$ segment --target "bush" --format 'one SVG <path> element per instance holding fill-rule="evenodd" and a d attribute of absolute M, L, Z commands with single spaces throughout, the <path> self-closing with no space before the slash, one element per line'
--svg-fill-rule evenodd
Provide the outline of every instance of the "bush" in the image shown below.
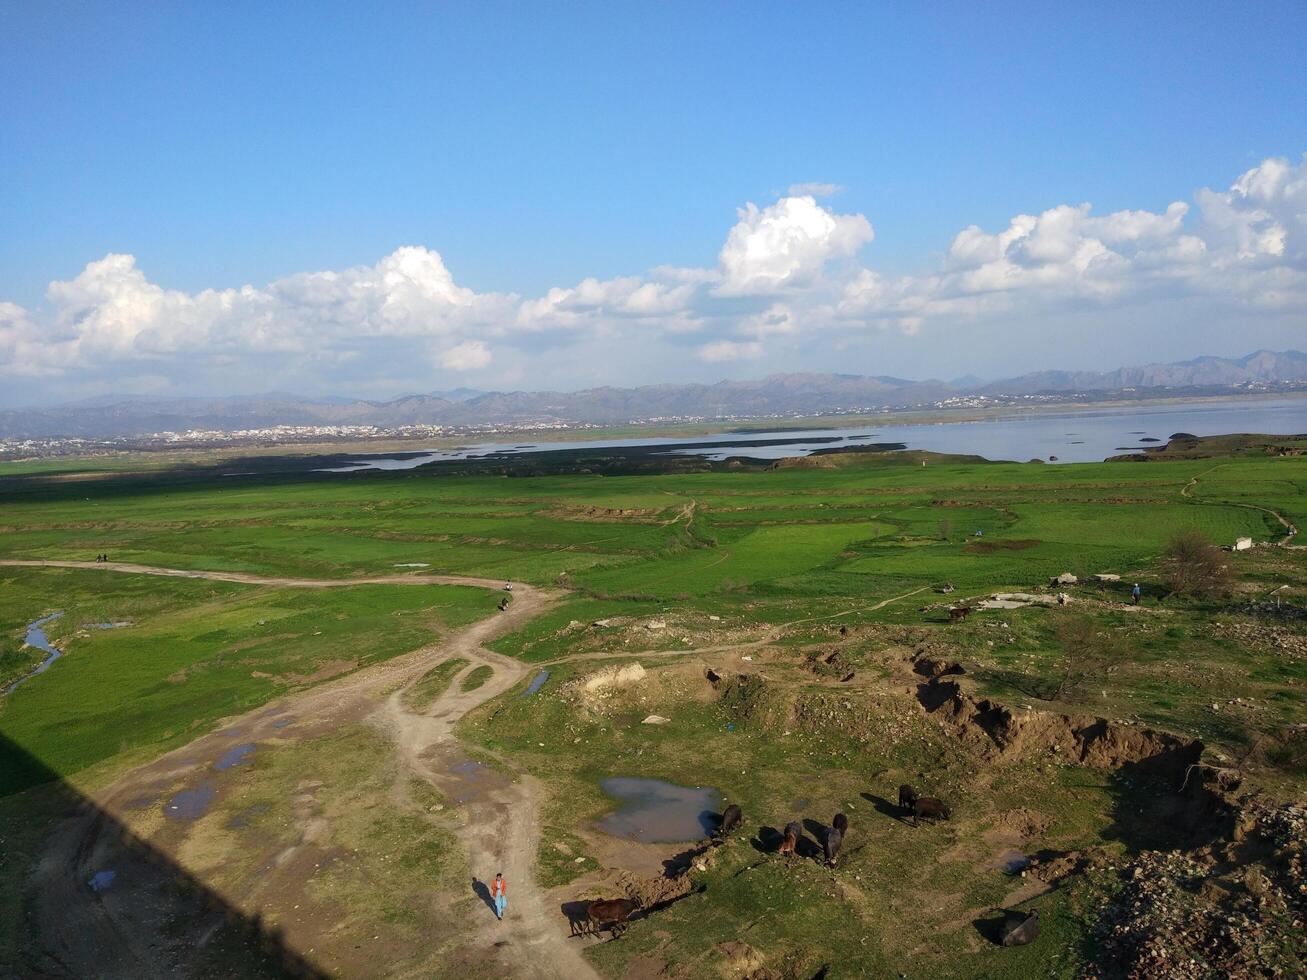
<path fill-rule="evenodd" d="M 1229 594 L 1234 580 L 1234 574 L 1223 552 L 1198 531 L 1184 531 L 1173 538 L 1166 549 L 1163 579 L 1171 594 L 1198 598 L 1218 598 Z"/>

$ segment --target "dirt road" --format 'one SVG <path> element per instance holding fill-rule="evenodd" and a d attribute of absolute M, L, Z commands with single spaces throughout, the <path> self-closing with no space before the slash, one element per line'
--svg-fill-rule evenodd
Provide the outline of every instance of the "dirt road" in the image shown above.
<path fill-rule="evenodd" d="M 221 927 L 220 917 L 209 924 L 198 917 L 179 932 L 175 907 L 160 902 L 156 892 L 176 885 L 167 881 L 147 893 L 124 884 L 99 893 L 86 886 L 100 868 L 133 866 L 142 851 L 121 829 L 140 816 L 139 800 L 181 780 L 196 780 L 236 744 L 256 743 L 272 752 L 289 738 L 305 738 L 361 722 L 377 725 L 389 734 L 400 766 L 397 789 L 416 775 L 456 800 L 459 760 L 467 758 L 452 730 L 462 715 L 513 687 L 530 669 L 485 647 L 490 640 L 521 627 L 556 601 L 553 593 L 517 584 L 509 608 L 421 649 L 224 721 L 218 730 L 116 779 L 53 833 L 33 878 L 43 971 L 55 976 L 180 977 L 197 975 L 188 962 L 189 942 L 204 942 Z M 496 975 L 582 980 L 595 977 L 556 906 L 551 908 L 535 882 L 540 787 L 528 777 L 489 779 L 463 807 L 457 832 L 474 874 L 486 882 L 501 870 L 511 884 L 508 920 L 502 925 L 484 908 L 478 908 L 460 939 L 459 958 Z M 452 584 L 500 589 L 501 580 L 429 575 L 339 580 L 318 580 L 159 568 L 119 563 L 2 560 L 0 565 L 86 568 L 113 572 L 209 579 L 280 588 L 319 588 L 366 584 Z M 316 818 L 306 810 L 300 844 L 282 852 L 244 896 L 221 897 L 235 907 L 256 906 L 261 916 L 276 899 L 278 875 L 294 873 L 297 847 L 307 848 L 314 842 Z M 276 909 L 281 947 L 304 959 L 295 969 L 310 973 L 331 930 L 319 922 L 301 922 L 287 909 Z M 454 656 L 470 661 L 442 696 L 420 714 L 406 708 L 402 693 L 435 665 Z M 180 826 L 167 825 L 148 840 L 178 877 L 187 878 L 185 856 L 197 846 Z M 371 952 L 344 971 L 351 975 L 389 976 L 385 957 Z M 479 665 L 490 666 L 494 676 L 474 691 L 463 691 L 458 679 Z M 279 719 L 293 715 L 296 722 L 292 736 Z"/>

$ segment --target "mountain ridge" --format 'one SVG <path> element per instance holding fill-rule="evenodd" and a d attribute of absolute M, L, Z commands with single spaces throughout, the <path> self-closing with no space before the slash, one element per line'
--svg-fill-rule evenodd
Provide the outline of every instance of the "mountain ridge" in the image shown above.
<path fill-rule="evenodd" d="M 282 392 L 245 396 L 101 396 L 46 408 L 0 410 L 0 438 L 95 438 L 139 436 L 165 431 L 258 429 L 279 426 L 375 426 L 383 428 L 428 425 L 455 427 L 544 423 L 610 425 L 659 419 L 797 416 L 930 406 L 979 398 L 997 399 L 1228 387 L 1260 383 L 1307 383 L 1307 353 L 1259 350 L 1235 359 L 1203 356 L 1184 361 L 1124 367 L 1108 372 L 1046 370 L 990 383 L 968 377 L 957 381 L 802 372 L 775 374 L 755 380 L 681 384 L 663 383 L 626 388 L 603 386 L 577 391 L 481 391 L 467 388 L 411 394 L 388 400 L 353 399 L 336 396 L 308 397 Z"/>

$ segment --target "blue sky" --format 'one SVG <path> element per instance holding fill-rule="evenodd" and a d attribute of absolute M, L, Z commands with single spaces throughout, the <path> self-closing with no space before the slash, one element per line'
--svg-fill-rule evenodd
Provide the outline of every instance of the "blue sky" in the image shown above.
<path fill-rule="evenodd" d="M 9 359 L 8 400 L 37 398 L 54 378 L 72 395 L 119 389 L 236 391 L 269 386 L 383 395 L 460 384 L 531 387 L 752 376 L 786 368 L 947 376 L 967 371 L 996 376 L 1044 366 L 1090 367 L 1307 342 L 1300 297 L 1304 233 L 1297 225 L 1307 137 L 1307 4 L 1110 4 L 1088 11 L 1057 4 L 939 4 L 915 11 L 884 5 L 656 4 L 90 4 L 1 2 L 0 27 L 0 304 L 0 357 Z M 1003 303 L 964 303 L 994 286 L 929 284 L 957 261 L 954 237 L 971 224 L 998 236 L 1015 218 L 1089 202 L 1094 216 L 1188 204 L 1181 227 L 1111 240 L 1080 230 L 1135 266 L 1129 286 L 1061 282 L 1058 271 L 1005 282 Z M 1268 212 L 1288 237 L 1249 251 L 1196 199 L 1206 188 L 1224 195 L 1243 174 L 1279 158 L 1278 185 L 1233 202 L 1248 228 Z M 311 303 L 272 286 L 305 274 L 362 269 L 357 291 L 416 275 L 418 295 L 381 300 L 389 313 L 347 297 Z M 1196 235 L 1215 258 L 1220 237 L 1249 268 L 1213 302 L 1210 272 L 1141 277 L 1182 237 Z M 751 202 L 763 216 L 740 232 L 749 255 L 800 236 L 803 254 L 746 285 L 726 268 L 722 250 Z M 840 190 L 811 197 L 820 213 L 866 220 L 827 240 L 816 211 L 766 211 L 817 182 Z M 249 285 L 260 295 L 197 311 L 200 295 Z M 876 303 L 849 301 L 852 281 L 868 269 L 878 278 Z M 577 285 L 630 280 L 640 280 L 577 299 Z M 437 261 L 412 256 L 380 268 L 402 246 L 421 246 Z M 46 341 L 75 344 L 56 359 L 31 354 Z M 628 294 L 642 286 L 661 297 L 635 309 Z M 546 313 L 538 304 L 553 289 L 574 291 Z M 1269 306 L 1257 297 L 1270 289 L 1287 294 Z M 93 268 L 109 254 L 133 259 Z"/>

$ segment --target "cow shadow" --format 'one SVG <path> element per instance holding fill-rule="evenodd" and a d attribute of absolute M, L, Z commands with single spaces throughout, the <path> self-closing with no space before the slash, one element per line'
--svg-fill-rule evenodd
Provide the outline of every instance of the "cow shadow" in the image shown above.
<path fill-rule="evenodd" d="M 472 880 L 472 888 L 475 894 L 484 902 L 491 912 L 497 914 L 495 904 L 489 888 L 486 884 L 474 876 Z"/>
<path fill-rule="evenodd" d="M 589 931 L 589 920 L 588 913 L 589 903 L 585 901 L 570 901 L 561 903 L 560 909 L 562 913 L 568 920 L 570 932 L 569 937 L 578 937 L 587 935 Z"/>
<path fill-rule="evenodd" d="M 752 838 L 750 842 L 754 849 L 762 853 L 770 854 L 776 852 L 785 839 L 783 833 L 775 827 L 761 825 L 756 836 Z"/>
<path fill-rule="evenodd" d="M 893 801 L 869 792 L 864 792 L 860 794 L 863 799 L 871 803 L 877 812 L 905 823 L 907 818 L 907 813 Z"/>
<path fill-rule="evenodd" d="M 819 847 L 824 847 L 826 836 L 830 829 L 830 827 L 813 818 L 804 818 L 802 822 L 804 828 L 807 833 L 812 835 Z"/>
<path fill-rule="evenodd" d="M 981 937 L 993 945 L 1002 947 L 1004 934 L 1009 930 L 1018 926 L 1025 922 L 1030 915 L 1028 911 L 997 909 L 989 912 L 984 915 L 973 920 L 973 926 Z"/>

